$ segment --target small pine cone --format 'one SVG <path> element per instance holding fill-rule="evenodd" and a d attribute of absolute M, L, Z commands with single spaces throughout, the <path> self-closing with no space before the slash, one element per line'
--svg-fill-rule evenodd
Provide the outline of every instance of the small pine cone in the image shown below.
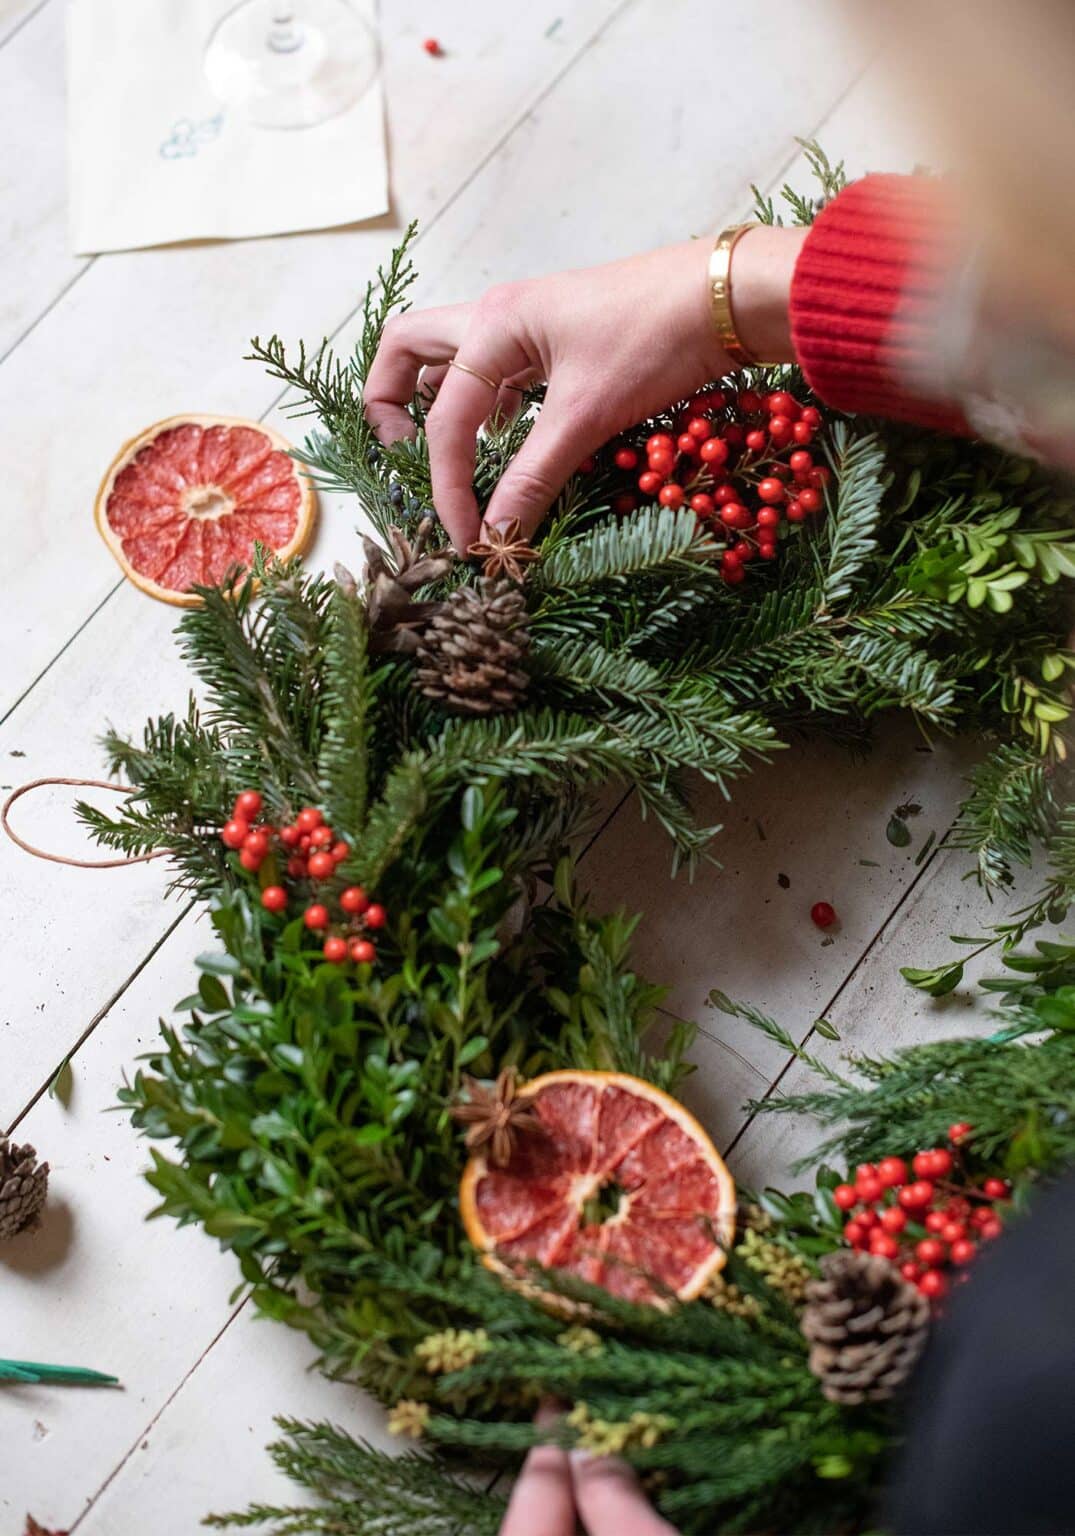
<path fill-rule="evenodd" d="M 35 1149 L 29 1145 L 19 1146 L 0 1136 L 0 1242 L 8 1239 L 23 1231 L 32 1230 L 40 1224 L 40 1214 L 47 1196 L 49 1167 L 47 1163 L 38 1164 Z"/>
<path fill-rule="evenodd" d="M 462 587 L 453 592 L 428 622 L 418 652 L 417 682 L 423 693 L 453 713 L 482 716 L 508 711 L 520 705 L 530 680 L 522 665 L 529 642 L 526 605 L 522 591 L 510 581 L 481 579 L 476 587 Z"/>
<path fill-rule="evenodd" d="M 821 1383 L 824 1396 L 832 1402 L 854 1406 L 864 1401 L 882 1401 L 895 1395 L 908 1379 L 924 1347 L 929 1323 L 929 1300 L 900 1276 L 895 1266 L 880 1256 L 840 1249 L 821 1260 L 821 1277 L 809 1283 L 801 1325 L 803 1335 L 811 1345 L 808 1366 Z"/>

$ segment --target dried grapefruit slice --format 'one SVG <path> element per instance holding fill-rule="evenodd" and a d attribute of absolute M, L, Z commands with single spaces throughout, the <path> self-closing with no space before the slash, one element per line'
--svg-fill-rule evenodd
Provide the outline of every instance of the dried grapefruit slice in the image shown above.
<path fill-rule="evenodd" d="M 480 1151 L 468 1160 L 460 1187 L 461 1216 L 470 1241 L 483 1253 L 487 1265 L 509 1275 L 531 1262 L 571 1273 L 627 1299 L 661 1305 L 671 1294 L 684 1301 L 698 1295 L 712 1274 L 723 1266 L 735 1232 L 735 1189 L 730 1173 L 698 1122 L 672 1097 L 644 1081 L 625 1074 L 561 1070 L 536 1078 L 517 1097 L 536 1113 L 542 1129 L 519 1129 L 507 1164 L 499 1168 Z"/>
<path fill-rule="evenodd" d="M 190 606 L 199 603 L 192 586 L 219 584 L 235 564 L 250 565 L 256 540 L 284 559 L 305 549 L 314 526 L 316 507 L 314 488 L 289 455 L 287 441 L 269 427 L 235 418 L 200 415 L 172 417 L 157 423 L 123 446 L 109 468 L 96 495 L 95 518 L 99 530 L 127 576 L 146 593 L 169 603 Z"/>

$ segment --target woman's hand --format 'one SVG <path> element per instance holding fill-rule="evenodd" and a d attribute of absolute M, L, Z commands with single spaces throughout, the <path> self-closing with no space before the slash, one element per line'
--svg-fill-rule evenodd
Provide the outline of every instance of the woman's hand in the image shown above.
<path fill-rule="evenodd" d="M 589 1536 L 677 1536 L 675 1529 L 655 1513 L 629 1467 L 615 1457 L 595 1457 L 579 1451 L 567 1452 L 555 1446 L 541 1446 L 530 1451 L 514 1490 L 499 1536 L 574 1536 L 577 1520 Z"/>
<path fill-rule="evenodd" d="M 472 487 L 477 433 L 492 413 L 510 406 L 513 386 L 546 379 L 547 398 L 527 442 L 504 474 L 487 509 L 486 522 L 501 527 L 517 517 L 525 534 L 532 534 L 579 462 L 616 434 L 729 371 L 732 365 L 717 340 L 710 315 L 707 276 L 710 242 L 698 239 L 608 265 L 494 288 L 475 303 L 407 313 L 390 321 L 365 385 L 365 413 L 383 443 L 415 435 L 406 408 L 420 381 L 438 391 L 426 421 L 434 504 L 458 551 L 479 537 L 479 515 Z M 803 232 L 760 226 L 741 237 L 734 250 L 731 277 L 733 307 L 740 340 L 750 352 L 771 362 L 791 358 L 786 299 Z"/>

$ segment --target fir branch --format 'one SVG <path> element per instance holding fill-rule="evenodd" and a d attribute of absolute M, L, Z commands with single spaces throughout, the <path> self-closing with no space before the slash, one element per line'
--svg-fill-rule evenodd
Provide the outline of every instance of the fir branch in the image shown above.
<path fill-rule="evenodd" d="M 338 581 L 330 598 L 324 644 L 322 710 L 326 725 L 318 759 L 318 778 L 323 790 L 323 803 L 329 819 L 339 835 L 355 845 L 365 822 L 368 787 L 368 742 L 371 731 L 370 711 L 377 683 L 368 670 L 366 613 L 351 583 Z"/>
<path fill-rule="evenodd" d="M 853 591 L 864 579 L 867 565 L 877 550 L 877 535 L 884 486 L 882 478 L 885 456 L 881 440 L 873 434 L 852 439 L 846 423 L 836 422 L 831 429 L 831 455 L 840 472 L 834 508 L 827 527 L 830 549 L 824 581 L 823 608 L 832 609 L 848 599 Z"/>
<path fill-rule="evenodd" d="M 648 508 L 623 521 L 604 523 L 553 549 L 534 571 L 533 584 L 539 590 L 566 588 L 575 593 L 589 587 L 644 573 L 655 573 L 667 568 L 713 558 L 719 549 L 709 536 L 699 531 L 697 517 L 687 509 Z"/>

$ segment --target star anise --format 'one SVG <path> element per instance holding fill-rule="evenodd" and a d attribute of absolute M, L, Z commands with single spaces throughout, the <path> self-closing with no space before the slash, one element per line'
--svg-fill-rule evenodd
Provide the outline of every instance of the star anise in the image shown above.
<path fill-rule="evenodd" d="M 468 1098 L 453 1106 L 451 1112 L 454 1118 L 468 1126 L 464 1140 L 468 1149 L 473 1152 L 489 1145 L 492 1162 L 503 1167 L 510 1159 L 518 1136 L 522 1133 L 542 1133 L 544 1128 L 538 1116 L 526 1101 L 520 1098 L 517 1070 L 509 1066 L 499 1074 L 494 1084 L 488 1085 L 469 1077 L 463 1081 Z"/>
<path fill-rule="evenodd" d="M 488 529 L 484 540 L 473 543 L 468 547 L 467 554 L 483 561 L 483 575 L 491 580 L 505 574 L 520 584 L 525 580 L 525 565 L 540 558 L 538 553 L 522 535 L 519 519 L 514 519 L 503 528 L 493 527 Z"/>

